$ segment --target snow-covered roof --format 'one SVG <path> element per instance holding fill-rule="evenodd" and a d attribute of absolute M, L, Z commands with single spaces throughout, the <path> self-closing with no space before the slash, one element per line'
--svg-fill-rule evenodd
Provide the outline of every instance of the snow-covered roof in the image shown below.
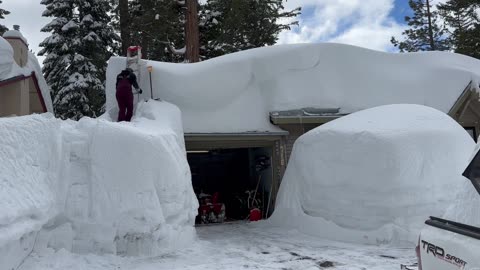
<path fill-rule="evenodd" d="M 27 45 L 28 45 L 28 41 L 27 40 L 20 31 L 16 30 L 9 30 L 3 34 L 3 37 L 8 39 L 9 38 L 16 38 L 20 39 Z"/>
<path fill-rule="evenodd" d="M 47 83 L 43 75 L 42 69 L 40 65 L 37 57 L 31 52 L 29 52 L 29 56 L 28 59 L 29 59 L 25 68 L 23 68 L 25 73 L 26 72 L 30 72 L 30 75 L 33 71 L 37 81 L 39 89 L 40 89 L 47 111 L 53 113 L 53 104 L 51 98 L 50 92 L 50 88 Z"/>
<path fill-rule="evenodd" d="M 53 113 L 53 106 L 50 94 L 50 90 L 43 75 L 42 70 L 38 61 L 35 55 L 31 52 L 28 53 L 28 61 L 24 67 L 18 66 L 14 59 L 14 52 L 11 45 L 4 38 L 0 37 L 0 81 L 6 80 L 20 76 L 27 78 L 33 74 L 34 74 L 37 83 L 42 95 L 47 111 Z M 15 30 L 6 32 L 14 32 Z"/>
<path fill-rule="evenodd" d="M 160 98 L 175 104 L 182 110 L 185 132 L 190 133 L 266 131 L 275 131 L 279 129 L 270 123 L 269 112 L 291 110 L 311 107 L 316 108 L 340 108 L 339 114 L 346 114 L 381 105 L 404 103 L 418 104 L 432 107 L 447 113 L 458 99 L 471 80 L 477 82 L 480 75 L 480 61 L 466 56 L 447 52 L 429 52 L 402 54 L 380 52 L 353 46 L 329 43 L 322 44 L 301 44 L 266 47 L 240 52 L 193 64 L 177 64 L 148 61 L 140 74 L 139 83 L 144 92 L 142 98 L 150 98 L 150 88 L 146 66 L 153 66 L 152 78 L 154 98 Z M 107 110 L 116 107 L 115 90 L 115 77 L 126 65 L 125 58 L 110 58 L 107 74 Z"/>

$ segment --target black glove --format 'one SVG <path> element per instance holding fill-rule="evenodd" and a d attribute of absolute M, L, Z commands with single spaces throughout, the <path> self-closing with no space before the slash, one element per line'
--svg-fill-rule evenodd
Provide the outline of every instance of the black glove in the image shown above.
<path fill-rule="evenodd" d="M 139 88 L 138 91 L 139 94 L 142 94 L 143 92 L 143 90 Z"/>

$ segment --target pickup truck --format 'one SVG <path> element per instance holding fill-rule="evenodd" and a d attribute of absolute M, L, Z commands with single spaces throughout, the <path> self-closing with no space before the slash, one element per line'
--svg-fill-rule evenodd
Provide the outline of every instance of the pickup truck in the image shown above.
<path fill-rule="evenodd" d="M 420 235 L 416 250 L 418 261 L 418 270 L 480 270 L 480 228 L 469 225 L 456 222 L 435 217 L 431 217 L 425 222 L 426 224 Z M 480 196 L 480 153 L 478 149 L 476 154 L 462 175 L 470 180 Z"/>

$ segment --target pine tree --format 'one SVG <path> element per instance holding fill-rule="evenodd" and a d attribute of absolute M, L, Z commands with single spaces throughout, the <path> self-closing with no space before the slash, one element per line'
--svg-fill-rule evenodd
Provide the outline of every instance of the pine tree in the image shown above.
<path fill-rule="evenodd" d="M 55 18 L 41 30 L 52 34 L 39 45 L 44 48 L 38 53 L 45 56 L 43 71 L 47 81 L 51 87 L 55 113 L 59 117 L 63 119 L 69 118 L 77 120 L 84 116 L 96 116 L 100 113 L 103 102 L 106 62 L 110 55 L 111 50 L 115 45 L 116 36 L 108 25 L 109 2 L 100 0 L 42 0 L 42 4 L 47 5 L 43 16 Z"/>
<path fill-rule="evenodd" d="M 169 62 L 176 62 L 183 61 L 183 56 L 174 48 L 180 48 L 184 46 L 183 24 L 184 22 L 183 8 L 182 4 L 176 1 L 166 0 L 133 0 L 128 2 L 128 9 L 122 8 L 118 0 L 110 0 L 118 2 L 115 9 L 115 28 L 117 32 L 121 33 L 122 55 L 125 55 L 128 46 L 136 45 L 140 45 L 145 58 L 153 60 Z M 121 24 L 122 20 L 129 23 Z M 125 13 L 125 9 L 129 12 Z"/>
<path fill-rule="evenodd" d="M 3 16 L 10 14 L 10 12 L 4 9 L 0 8 L 0 20 L 5 19 L 5 17 Z M 7 30 L 8 32 L 8 28 L 5 26 L 1 24 L 0 25 L 0 36 L 2 36 Z M 1 5 L 3 1 L 0 1 L 0 3 Z"/>
<path fill-rule="evenodd" d="M 275 44 L 278 39 L 278 35 L 281 31 L 290 29 L 292 25 L 298 24 L 298 22 L 282 23 L 282 19 L 290 18 L 294 18 L 300 14 L 300 8 L 289 11 L 284 11 L 283 0 L 260 1 L 256 0 L 208 0 L 203 9 L 201 16 L 202 20 L 201 27 L 201 43 L 204 48 L 202 55 L 206 58 L 210 58 L 225 54 L 243 50 Z"/>
<path fill-rule="evenodd" d="M 439 13 L 444 19 L 447 26 L 447 29 L 450 35 L 449 39 L 454 48 L 455 52 L 474 57 L 480 58 L 480 23 L 477 11 L 480 5 L 480 1 L 476 0 L 450 0 L 445 3 L 438 5 Z"/>
<path fill-rule="evenodd" d="M 406 15 L 405 20 L 410 27 L 402 33 L 406 38 L 404 41 L 399 41 L 392 37 L 391 41 L 394 46 L 399 48 L 401 52 L 430 51 L 439 50 L 437 51 L 448 50 L 450 47 L 449 41 L 446 35 L 446 31 L 445 27 L 441 26 L 439 22 L 439 16 L 438 11 L 432 10 L 431 0 L 409 0 L 409 5 L 413 12 L 413 17 L 407 16 Z"/>
<path fill-rule="evenodd" d="M 79 45 L 76 49 L 76 55 L 70 69 L 74 70 L 77 74 L 76 85 L 80 80 L 84 81 L 85 85 L 77 89 L 85 93 L 89 101 L 90 106 L 96 116 L 103 112 L 102 108 L 105 103 L 105 77 L 107 62 L 118 46 L 119 37 L 115 33 L 110 23 L 110 17 L 108 14 L 112 9 L 109 1 L 99 0 L 75 0 L 78 11 L 79 28 L 77 33 L 77 37 L 80 41 Z"/>
<path fill-rule="evenodd" d="M 51 88 L 52 99 L 54 102 L 54 109 L 57 116 L 60 116 L 63 112 L 59 108 L 61 101 L 56 98 L 61 89 L 67 84 L 68 77 L 65 75 L 68 66 L 71 64 L 74 54 L 72 49 L 73 45 L 73 41 L 68 35 L 67 31 L 69 27 L 76 26 L 73 22 L 73 0 L 42 0 L 41 4 L 45 5 L 46 9 L 42 15 L 46 17 L 53 17 L 52 21 L 41 29 L 42 32 L 48 32 L 52 34 L 39 44 L 43 49 L 37 54 L 45 57 L 43 64 L 43 72 L 47 82 Z M 86 96 L 80 96 L 79 99 L 85 102 Z"/>

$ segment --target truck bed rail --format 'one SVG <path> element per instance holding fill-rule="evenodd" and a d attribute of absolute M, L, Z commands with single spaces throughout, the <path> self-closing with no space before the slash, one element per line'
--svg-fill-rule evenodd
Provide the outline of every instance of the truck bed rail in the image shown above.
<path fill-rule="evenodd" d="M 430 217 L 430 219 L 425 222 L 428 225 L 441 229 L 460 234 L 466 236 L 474 238 L 478 240 L 480 240 L 480 228 L 451 221 L 435 217 Z"/>

